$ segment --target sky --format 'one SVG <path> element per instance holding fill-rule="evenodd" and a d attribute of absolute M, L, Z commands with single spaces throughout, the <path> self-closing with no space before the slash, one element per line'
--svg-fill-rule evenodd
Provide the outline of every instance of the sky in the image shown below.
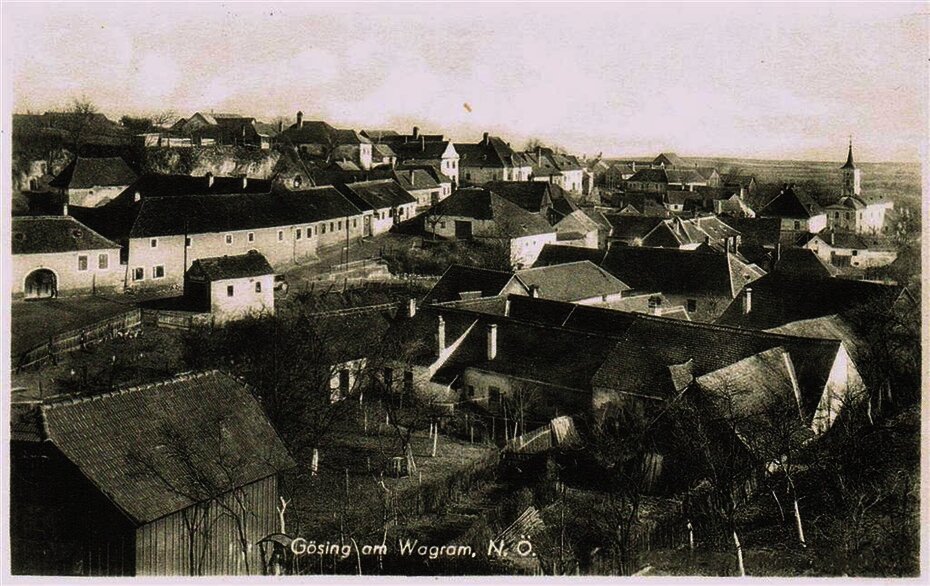
<path fill-rule="evenodd" d="M 783 159 L 844 160 L 848 136 L 853 135 L 858 161 L 917 161 L 926 142 L 928 82 L 927 10 L 925 3 L 873 4 L 664 4 L 501 4 L 275 4 L 183 2 L 126 5 L 113 3 L 7 4 L 3 7 L 3 75 L 11 87 L 14 112 L 65 109 L 74 98 L 84 96 L 112 118 L 172 111 L 184 117 L 198 111 L 238 112 L 269 121 L 303 111 L 305 120 L 323 119 L 340 128 L 407 130 L 413 125 L 463 141 L 477 141 L 485 130 L 519 147 L 533 138 L 580 155 L 629 156 L 674 151 L 683 156 L 730 156 Z"/>

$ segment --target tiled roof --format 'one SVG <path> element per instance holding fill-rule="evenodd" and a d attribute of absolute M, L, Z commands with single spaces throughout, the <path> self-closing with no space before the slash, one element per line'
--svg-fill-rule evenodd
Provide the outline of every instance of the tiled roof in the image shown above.
<path fill-rule="evenodd" d="M 255 399 L 246 387 L 224 373 L 213 371 L 189 375 L 97 396 L 43 405 L 42 409 L 48 436 L 55 446 L 104 494 L 137 524 L 144 524 L 291 467 L 295 464 Z"/>
<path fill-rule="evenodd" d="M 732 298 L 739 289 L 733 286 L 730 267 L 732 254 L 709 253 L 668 248 L 658 248 L 619 246 L 612 246 L 608 252 L 601 266 L 638 291 L 661 292 L 667 294 L 714 294 Z"/>
<path fill-rule="evenodd" d="M 425 169 L 417 169 L 405 168 L 395 170 L 393 175 L 399 185 L 406 191 L 414 191 L 428 189 L 435 190 L 441 187 L 434 177 L 434 175 Z"/>
<path fill-rule="evenodd" d="M 133 208 L 137 211 L 127 235 L 131 238 L 188 234 L 210 233 L 294 225 L 357 215 L 362 212 L 333 187 L 327 186 L 299 191 L 268 194 L 204 195 L 181 198 L 156 198 L 144 199 Z"/>
<path fill-rule="evenodd" d="M 605 215 L 612 227 L 611 238 L 632 244 L 634 241 L 642 239 L 661 223 L 665 220 L 658 217 L 635 216 L 616 214 Z"/>
<path fill-rule="evenodd" d="M 87 250 L 97 250 L 118 249 L 119 245 L 105 238 L 87 226 L 69 216 L 18 216 L 12 218 L 12 255 L 69 252 Z"/>
<path fill-rule="evenodd" d="M 272 181 L 261 179 L 234 177 L 222 177 L 194 176 L 175 174 L 156 174 L 151 173 L 143 175 L 129 185 L 119 197 L 121 202 L 132 202 L 137 192 L 141 198 L 186 196 L 195 195 L 217 195 L 251 193 L 253 194 L 270 193 L 272 189 Z"/>
<path fill-rule="evenodd" d="M 670 165 L 677 167 L 684 166 L 685 164 L 684 160 L 675 153 L 673 152 L 664 152 L 659 155 L 656 158 L 653 162 L 653 164 L 659 164 L 662 158 L 666 159 Z"/>
<path fill-rule="evenodd" d="M 867 282 L 834 278 L 817 278 L 773 272 L 751 283 L 751 311 L 743 314 L 742 298 L 744 291 L 732 302 L 718 319 L 718 323 L 753 329 L 769 329 L 791 322 L 837 314 L 841 315 L 856 307 L 873 301 L 894 302 L 905 292 L 904 287 Z"/>
<path fill-rule="evenodd" d="M 826 263 L 815 253 L 810 249 L 786 247 L 781 249 L 778 260 L 774 262 L 772 270 L 784 274 L 790 274 L 821 278 L 835 277 L 839 271 L 834 267 Z"/>
<path fill-rule="evenodd" d="M 535 267 L 554 265 L 587 260 L 599 266 L 607 253 L 603 250 L 578 247 L 574 246 L 550 244 L 545 244 L 533 265 Z"/>
<path fill-rule="evenodd" d="M 371 209 L 376 210 L 390 208 L 417 202 L 415 198 L 402 188 L 400 184 L 392 179 L 383 179 L 345 184 L 342 190 L 347 199 L 360 209 Z"/>
<path fill-rule="evenodd" d="M 53 187 L 69 189 L 80 189 L 98 187 L 126 186 L 134 182 L 137 176 L 121 157 L 97 158 L 76 157 L 49 185 Z"/>
<path fill-rule="evenodd" d="M 739 218 L 727 217 L 720 219 L 726 224 L 738 231 L 741 235 L 741 240 L 743 244 L 751 244 L 763 246 L 774 246 L 780 242 L 781 234 L 781 223 L 779 218 Z"/>
<path fill-rule="evenodd" d="M 380 143 L 375 143 L 372 147 L 372 151 L 373 157 L 382 158 L 392 158 L 396 157 L 396 154 L 392 148 L 386 144 Z"/>
<path fill-rule="evenodd" d="M 760 210 L 759 216 L 764 217 L 793 218 L 801 218 L 806 219 L 822 213 L 820 206 L 808 196 L 789 187 L 783 190 Z"/>
<path fill-rule="evenodd" d="M 404 361 L 406 363 L 426 366 L 435 363 L 438 359 L 438 318 L 442 315 L 445 326 L 445 339 L 447 347 L 469 330 L 478 318 L 470 312 L 451 311 L 435 306 L 424 306 L 419 308 L 412 319 L 401 308 L 385 333 L 385 340 L 390 342 L 385 346 L 388 357 Z"/>
<path fill-rule="evenodd" d="M 630 287 L 603 269 L 585 259 L 578 262 L 540 267 L 517 271 L 517 276 L 529 287 L 534 286 L 538 287 L 539 296 L 545 299 L 571 302 L 597 297 L 619 294 L 630 289 Z"/>
<path fill-rule="evenodd" d="M 399 136 L 399 133 L 393 130 L 364 130 L 364 128 L 361 132 L 362 135 L 368 138 L 374 142 L 378 142 L 381 138 Z"/>
<path fill-rule="evenodd" d="M 465 217 L 480 220 L 493 220 L 507 236 L 516 237 L 527 236 L 555 232 L 545 219 L 524 209 L 487 189 L 479 188 L 464 188 L 457 191 L 431 208 L 429 215 Z"/>
<path fill-rule="evenodd" d="M 301 126 L 294 124 L 284 130 L 279 136 L 286 141 L 296 144 L 343 145 L 371 144 L 370 140 L 352 130 L 335 128 L 323 121 L 302 121 Z"/>
<path fill-rule="evenodd" d="M 510 167 L 513 163 L 514 152 L 500 137 L 489 136 L 487 140 L 472 144 L 466 143 L 455 143 L 455 149 L 459 153 L 461 167 L 473 166 L 478 167 Z"/>
<path fill-rule="evenodd" d="M 551 204 L 549 193 L 549 184 L 544 182 L 526 181 L 495 181 L 484 184 L 485 188 L 530 212 L 537 213 L 543 211 L 546 206 Z"/>
<path fill-rule="evenodd" d="M 246 254 L 229 256 L 202 258 L 193 261 L 188 271 L 192 275 L 199 275 L 211 281 L 240 278 L 244 278 L 275 274 L 264 255 L 254 251 Z"/>
<path fill-rule="evenodd" d="M 423 141 L 417 140 L 405 143 L 395 142 L 390 142 L 391 147 L 397 155 L 400 160 L 428 160 L 433 159 L 437 160 L 441 159 L 450 145 L 450 141 Z"/>
<path fill-rule="evenodd" d="M 893 244 L 886 238 L 871 236 L 849 232 L 833 230 L 824 230 L 814 235 L 811 235 L 810 239 L 818 238 L 826 244 L 834 248 L 838 248 L 864 250 L 880 250 L 889 251 L 894 250 Z"/>
<path fill-rule="evenodd" d="M 661 183 L 666 184 L 670 181 L 667 172 L 664 168 L 647 168 L 639 170 L 626 181 L 633 182 L 640 182 Z"/>
<path fill-rule="evenodd" d="M 822 317 L 791 322 L 778 327 L 764 330 L 771 333 L 802 337 L 842 341 L 847 350 L 855 363 L 864 355 L 865 343 L 854 331 L 850 324 L 838 315 L 830 315 Z"/>
<path fill-rule="evenodd" d="M 462 293 L 471 292 L 480 292 L 480 297 L 491 297 L 499 295 L 504 292 L 508 285 L 515 282 L 522 287 L 520 280 L 515 278 L 513 273 L 488 269 L 453 264 L 448 267 L 440 279 L 426 295 L 423 302 L 428 303 L 444 302 L 462 299 Z"/>

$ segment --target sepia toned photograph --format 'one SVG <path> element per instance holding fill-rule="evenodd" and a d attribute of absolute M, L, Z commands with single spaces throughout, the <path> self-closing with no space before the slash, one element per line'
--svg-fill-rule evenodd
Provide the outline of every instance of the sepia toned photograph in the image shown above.
<path fill-rule="evenodd" d="M 921 576 L 921 468 L 923 375 L 922 250 L 928 141 L 928 12 L 926 3 L 813 3 L 5 2 L 2 6 L 2 360 L 2 581 L 78 577 L 243 578 L 397 577 L 652 577 L 911 578 Z"/>

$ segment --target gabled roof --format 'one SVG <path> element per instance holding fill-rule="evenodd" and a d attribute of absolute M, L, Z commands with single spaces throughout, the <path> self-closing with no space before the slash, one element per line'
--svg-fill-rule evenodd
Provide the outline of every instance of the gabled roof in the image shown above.
<path fill-rule="evenodd" d="M 742 300 L 745 290 L 730 304 L 717 321 L 721 324 L 731 325 L 753 329 L 769 329 L 791 322 L 837 314 L 841 315 L 856 307 L 873 301 L 891 303 L 907 292 L 900 286 L 834 278 L 817 278 L 773 272 L 751 283 L 751 309 L 749 313 L 743 313 Z"/>
<path fill-rule="evenodd" d="M 808 196 L 789 187 L 790 188 L 784 189 L 759 211 L 759 216 L 764 217 L 792 218 L 807 219 L 822 213 L 821 207 L 813 200 Z"/>
<path fill-rule="evenodd" d="M 684 160 L 675 153 L 673 152 L 663 152 L 654 159 L 653 164 L 660 164 L 664 158 L 671 166 L 677 167 L 684 166 L 685 164 Z"/>
<path fill-rule="evenodd" d="M 434 174 L 425 169 L 419 168 L 404 168 L 400 169 L 395 169 L 393 175 L 398 184 L 406 191 L 415 191 L 427 189 L 434 190 L 440 188 L 440 184 L 435 179 Z"/>
<path fill-rule="evenodd" d="M 404 143 L 398 142 L 390 142 L 389 144 L 400 160 L 440 160 L 446 153 L 450 149 L 451 141 L 434 141 L 416 140 Z M 452 146 L 452 154 L 457 151 Z"/>
<path fill-rule="evenodd" d="M 500 137 L 488 136 L 486 140 L 476 143 L 455 143 L 455 148 L 460 156 L 460 163 L 462 167 L 472 166 L 477 167 L 510 167 L 513 163 L 514 151 Z"/>
<path fill-rule="evenodd" d="M 534 213 L 540 213 L 552 204 L 550 194 L 549 183 L 530 181 L 495 181 L 484 184 L 485 188 L 519 206 L 527 211 Z"/>
<path fill-rule="evenodd" d="M 399 136 L 399 133 L 393 130 L 367 130 L 363 129 L 360 133 L 364 136 L 375 142 L 379 142 L 381 138 L 388 137 L 392 137 Z"/>
<path fill-rule="evenodd" d="M 341 190 L 346 197 L 350 201 L 361 210 L 371 209 L 376 210 L 416 203 L 416 199 L 403 189 L 398 182 L 391 179 L 383 179 L 345 184 Z"/>
<path fill-rule="evenodd" d="M 781 236 L 781 222 L 779 218 L 743 218 L 727 217 L 720 220 L 726 224 L 738 231 L 741 235 L 741 240 L 743 244 L 749 244 L 774 247 L 780 242 Z"/>
<path fill-rule="evenodd" d="M 75 157 L 49 185 L 53 187 L 68 189 L 80 189 L 96 187 L 104 187 L 125 186 L 134 182 L 137 176 L 121 157 L 95 158 Z"/>
<path fill-rule="evenodd" d="M 528 212 L 517 205 L 487 189 L 481 188 L 464 188 L 458 190 L 450 196 L 433 206 L 428 213 L 430 215 L 466 217 L 478 220 L 493 220 L 502 231 L 502 236 L 519 237 L 555 232 L 547 221 L 538 215 Z"/>
<path fill-rule="evenodd" d="M 72 252 L 88 250 L 105 250 L 118 249 L 119 245 L 109 240 L 70 216 L 17 216 L 12 218 L 12 255 Z"/>
<path fill-rule="evenodd" d="M 828 209 L 837 209 L 835 208 L 857 210 L 867 207 L 867 205 L 861 198 L 854 196 L 844 196 L 837 201 L 825 207 Z"/>
<path fill-rule="evenodd" d="M 129 238 L 222 232 L 294 225 L 358 215 L 362 212 L 331 185 L 299 191 L 267 194 L 201 195 L 182 198 L 155 198 L 145 199 L 131 208 L 136 213 L 130 225 L 121 227 Z"/>
<path fill-rule="evenodd" d="M 643 238 L 665 220 L 659 217 L 639 216 L 613 214 L 605 215 L 612 227 L 611 238 L 631 244 L 635 241 Z"/>
<path fill-rule="evenodd" d="M 587 260 L 599 266 L 603 260 L 606 253 L 604 250 L 587 248 L 565 245 L 545 244 L 533 265 L 535 267 L 547 266 Z"/>
<path fill-rule="evenodd" d="M 734 282 L 734 272 L 746 271 L 746 267 L 730 254 L 724 254 L 666 248 L 612 246 L 608 252 L 601 266 L 636 290 L 672 294 L 693 294 L 718 295 L 733 298 L 739 290 L 740 282 Z M 748 275 L 750 279 L 755 276 L 754 272 Z"/>
<path fill-rule="evenodd" d="M 323 121 L 302 121 L 300 127 L 295 123 L 280 133 L 280 137 L 295 144 L 344 145 L 370 144 L 371 141 L 353 130 L 335 128 Z"/>
<path fill-rule="evenodd" d="M 773 262 L 772 270 L 784 274 L 790 274 L 821 278 L 835 277 L 839 273 L 836 268 L 826 263 L 815 253 L 811 250 L 803 248 L 784 247 L 780 252 L 778 259 Z"/>
<path fill-rule="evenodd" d="M 274 271 L 263 254 L 253 251 L 245 254 L 229 256 L 202 258 L 194 260 L 188 270 L 189 275 L 203 278 L 209 281 L 244 278 L 274 274 Z"/>
<path fill-rule="evenodd" d="M 592 298 L 619 294 L 630 289 L 630 287 L 603 269 L 587 260 L 577 262 L 532 268 L 517 271 L 517 275 L 527 287 L 537 286 L 540 298 L 569 302 L 578 301 Z"/>
<path fill-rule="evenodd" d="M 68 400 L 43 405 L 42 411 L 49 439 L 105 495 L 137 525 L 147 523 L 294 466 L 294 462 L 264 414 L 262 408 L 246 387 L 227 374 L 213 371 L 182 376 L 164 381 L 91 397 Z"/>
<path fill-rule="evenodd" d="M 832 230 L 824 230 L 811 236 L 808 242 L 816 238 L 823 242 L 824 244 L 834 248 L 838 248 L 860 250 L 883 250 L 887 251 L 894 250 L 893 244 L 886 238 L 830 229 Z"/>
<path fill-rule="evenodd" d="M 637 171 L 626 181 L 633 182 L 640 182 L 661 183 L 666 184 L 669 182 L 669 178 L 666 169 L 662 168 L 645 168 Z"/>
<path fill-rule="evenodd" d="M 512 284 L 528 291 L 521 281 L 513 273 L 509 272 L 453 264 L 448 267 L 439 280 L 427 294 L 424 299 L 423 303 L 433 303 L 459 300 L 463 298 L 463 293 L 480 292 L 479 297 L 492 297 L 502 294 Z"/>
<path fill-rule="evenodd" d="M 388 158 L 393 158 L 397 156 L 393 149 L 386 144 L 380 143 L 375 143 L 372 147 L 372 151 L 373 157 Z"/>
<path fill-rule="evenodd" d="M 195 176 L 176 174 L 162 174 L 148 173 L 143 175 L 129 185 L 118 197 L 124 203 L 134 201 L 136 193 L 142 198 L 203 195 L 238 194 L 248 193 L 255 194 L 266 194 L 272 192 L 272 180 L 236 177 L 208 176 Z"/>

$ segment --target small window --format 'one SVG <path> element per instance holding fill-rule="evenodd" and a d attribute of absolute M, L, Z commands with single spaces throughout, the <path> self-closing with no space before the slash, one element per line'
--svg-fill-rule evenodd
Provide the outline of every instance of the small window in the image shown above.
<path fill-rule="evenodd" d="M 440 229 L 445 229 L 446 227 L 446 223 L 443 221 L 442 220 L 439 224 Z"/>
<path fill-rule="evenodd" d="M 233 297 L 234 295 L 234 286 L 232 285 L 228 285 L 226 289 L 227 295 L 227 297 Z"/>
<path fill-rule="evenodd" d="M 157 279 L 165 277 L 165 270 L 163 265 L 153 266 L 153 278 Z"/>
<path fill-rule="evenodd" d="M 79 255 L 78 258 L 78 271 L 86 271 L 88 268 L 88 257 L 85 255 Z"/>
<path fill-rule="evenodd" d="M 334 226 L 335 226 L 334 222 L 330 222 L 329 227 L 329 228 L 331 232 L 334 231 Z"/>
<path fill-rule="evenodd" d="M 467 385 L 466 390 L 467 388 L 467 396 L 472 399 L 475 395 L 475 389 L 473 385 Z"/>
<path fill-rule="evenodd" d="M 229 234 L 226 234 L 225 237 L 225 242 L 228 246 L 229 245 L 233 244 L 233 235 Z"/>
<path fill-rule="evenodd" d="M 157 248 L 158 244 L 158 240 L 157 238 L 154 238 L 150 239 L 150 247 L 153 248 Z"/>
<path fill-rule="evenodd" d="M 302 239 L 302 229 L 298 228 L 297 228 L 295 232 L 295 240 L 298 240 Z"/>
<path fill-rule="evenodd" d="M 278 233 L 278 241 L 283 241 L 284 239 L 284 232 L 281 230 L 279 230 Z"/>
<path fill-rule="evenodd" d="M 306 229 L 306 235 L 308 239 L 313 237 L 314 232 L 313 227 L 311 226 L 307 226 Z"/>
<path fill-rule="evenodd" d="M 341 219 L 338 223 L 337 229 L 341 231 L 342 229 L 342 223 Z"/>
<path fill-rule="evenodd" d="M 326 224 L 322 224 L 321 227 L 321 233 L 324 234 L 326 233 Z"/>
<path fill-rule="evenodd" d="M 500 404 L 501 400 L 501 396 L 500 389 L 495 386 L 490 386 L 488 390 L 489 400 L 489 404 Z"/>
<path fill-rule="evenodd" d="M 853 250 L 852 253 L 853 256 L 858 256 L 858 252 L 860 252 L 857 250 Z"/>
<path fill-rule="evenodd" d="M 248 232 L 247 237 L 247 241 L 251 243 L 252 241 L 253 243 L 255 238 L 254 236 L 254 232 Z"/>
<path fill-rule="evenodd" d="M 255 292 L 257 293 L 261 293 L 262 291 L 261 281 L 256 281 L 255 284 Z"/>
<path fill-rule="evenodd" d="M 800 223 L 799 221 L 795 221 L 794 224 L 794 230 L 800 230 Z"/>
<path fill-rule="evenodd" d="M 688 312 L 692 312 L 696 311 L 696 300 L 694 299 L 688 299 L 687 302 L 687 310 Z"/>
<path fill-rule="evenodd" d="M 353 218 L 352 221 L 352 227 L 355 228 L 357 227 L 357 219 Z"/>
<path fill-rule="evenodd" d="M 144 270 L 142 267 L 138 267 L 133 269 L 133 281 L 140 281 L 144 279 Z"/>
<path fill-rule="evenodd" d="M 109 255 L 105 253 L 98 255 L 98 269 L 103 270 L 108 269 L 108 265 Z"/>
<path fill-rule="evenodd" d="M 190 247 L 192 243 L 192 241 L 191 237 L 185 237 L 185 245 L 186 247 Z"/>

